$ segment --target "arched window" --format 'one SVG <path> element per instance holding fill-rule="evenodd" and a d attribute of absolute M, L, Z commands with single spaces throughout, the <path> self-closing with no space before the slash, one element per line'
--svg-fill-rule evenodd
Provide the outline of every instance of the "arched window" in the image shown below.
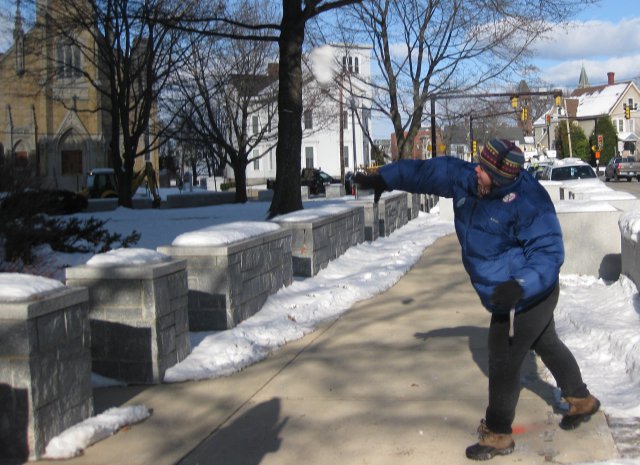
<path fill-rule="evenodd" d="M 56 47 L 56 70 L 59 78 L 70 78 L 82 76 L 82 55 L 79 46 L 72 41 L 64 38 L 58 40 Z"/>
<path fill-rule="evenodd" d="M 15 46 L 16 60 L 16 72 L 19 76 L 24 74 L 25 70 L 24 65 L 24 38 L 23 34 L 19 34 L 17 38 Z"/>

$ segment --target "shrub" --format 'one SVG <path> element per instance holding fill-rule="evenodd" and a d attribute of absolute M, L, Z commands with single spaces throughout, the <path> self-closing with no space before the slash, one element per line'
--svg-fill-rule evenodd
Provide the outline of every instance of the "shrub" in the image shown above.
<path fill-rule="evenodd" d="M 15 201 L 21 196 L 16 192 L 6 197 L 0 206 L 0 235 L 4 238 L 5 260 L 10 262 L 21 261 L 25 264 L 31 264 L 33 260 L 33 251 L 37 246 L 48 244 L 53 250 L 68 253 L 98 253 L 108 251 L 117 246 L 126 247 L 137 243 L 141 235 L 136 231 L 125 237 L 119 234 L 110 233 L 105 227 L 106 221 L 91 218 L 84 220 L 72 217 L 70 218 L 51 216 L 42 213 L 42 205 L 32 204 L 25 208 L 24 202 Z"/>
<path fill-rule="evenodd" d="M 220 188 L 222 191 L 226 191 L 230 189 L 235 187 L 235 181 L 227 181 L 229 182 L 224 182 L 220 184 Z"/>

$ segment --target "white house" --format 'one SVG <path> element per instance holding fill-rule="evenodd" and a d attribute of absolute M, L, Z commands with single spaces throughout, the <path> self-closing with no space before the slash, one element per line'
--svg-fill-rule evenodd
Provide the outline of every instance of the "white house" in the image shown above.
<path fill-rule="evenodd" d="M 637 109 L 637 103 L 640 99 L 640 90 L 634 81 L 615 83 L 615 74 L 611 72 L 607 73 L 608 80 L 606 85 L 590 86 L 583 66 L 578 86 L 569 97 L 565 98 L 561 106 L 554 106 L 533 123 L 535 144 L 540 147 L 555 149 L 555 138 L 558 125 L 567 123 L 567 115 L 572 124 L 579 124 L 588 138 L 594 130 L 596 119 L 603 115 L 609 115 L 617 131 L 618 139 L 618 152 L 628 151 L 631 155 L 636 153 L 636 143 L 640 137 L 640 130 L 639 126 L 640 114 Z M 625 115 L 627 105 L 630 109 L 628 120 Z M 547 125 L 547 114 L 550 118 Z"/>
<path fill-rule="evenodd" d="M 303 93 L 303 134 L 301 156 L 301 166 L 319 168 L 337 178 L 341 177 L 341 154 L 344 165 L 344 172 L 354 171 L 354 166 L 369 166 L 371 162 L 371 148 L 363 127 L 371 135 L 371 120 L 369 103 L 371 96 L 370 80 L 371 76 L 371 47 L 358 45 L 326 45 L 311 52 L 309 71 L 305 73 Z M 272 142 L 260 145 L 254 149 L 254 154 L 262 156 L 247 167 L 247 183 L 251 185 L 264 183 L 267 178 L 275 178 L 276 172 L 275 147 Z M 251 116 L 255 131 L 261 129 L 257 126 L 263 120 L 259 113 Z M 231 171 L 228 176 L 234 176 Z"/>

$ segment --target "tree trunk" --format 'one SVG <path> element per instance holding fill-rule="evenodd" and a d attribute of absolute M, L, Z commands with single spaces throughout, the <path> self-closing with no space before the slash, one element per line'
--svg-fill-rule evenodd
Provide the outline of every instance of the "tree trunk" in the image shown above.
<path fill-rule="evenodd" d="M 304 39 L 305 25 L 305 20 L 300 7 L 301 2 L 297 0 L 283 0 L 283 13 L 279 46 L 280 51 L 279 76 L 278 115 L 279 119 L 278 130 L 278 141 L 276 151 L 276 181 L 274 189 L 274 196 L 269 211 L 270 217 L 303 209 L 300 188 L 302 129 L 302 47 Z"/>
<path fill-rule="evenodd" d="M 235 194 L 234 203 L 247 203 L 247 189 L 246 172 L 247 164 L 239 161 L 233 164 L 234 175 L 235 179 Z"/>

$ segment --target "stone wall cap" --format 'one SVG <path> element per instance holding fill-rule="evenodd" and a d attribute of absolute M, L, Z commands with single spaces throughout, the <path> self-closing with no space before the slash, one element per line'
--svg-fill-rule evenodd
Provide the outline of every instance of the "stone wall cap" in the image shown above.
<path fill-rule="evenodd" d="M 348 204 L 334 205 L 323 207 L 301 210 L 283 215 L 276 216 L 272 220 L 287 228 L 306 227 L 310 225 L 317 227 L 353 214 L 356 210 L 360 209 L 364 210 L 364 206 Z"/>
<path fill-rule="evenodd" d="M 128 279 L 155 279 L 187 269 L 187 260 L 183 260 L 170 258 L 169 260 L 160 262 L 144 264 L 130 265 L 123 265 L 104 267 L 99 267 L 86 265 L 82 265 L 71 267 L 65 269 L 66 283 L 72 282 L 72 284 L 80 283 L 84 280 L 88 280 L 103 279 L 107 280 Z"/>
<path fill-rule="evenodd" d="M 29 300 L 12 302 L 2 302 L 0 305 L 0 319 L 16 319 L 23 320 L 36 318 L 50 313 L 82 303 L 88 302 L 89 298 L 88 288 L 84 287 L 64 287 L 52 291 L 33 300 Z"/>
<path fill-rule="evenodd" d="M 291 231 L 283 228 L 276 224 L 277 229 L 254 236 L 244 240 L 238 240 L 227 245 L 213 246 L 190 246 L 168 245 L 160 246 L 155 249 L 162 253 L 175 257 L 217 256 L 226 256 L 248 248 L 255 247 L 284 237 L 291 236 Z"/>
<path fill-rule="evenodd" d="M 185 247 L 210 247 L 225 246 L 280 229 L 280 226 L 276 223 L 264 221 L 238 221 L 208 227 L 198 230 L 188 232 L 181 234 L 175 238 L 171 245 Z"/>
<path fill-rule="evenodd" d="M 134 266 L 139 265 L 141 266 L 170 261 L 171 257 L 165 254 L 160 253 L 154 250 L 141 248 L 120 248 L 97 254 L 86 262 L 87 266 L 100 268 L 107 267 Z"/>

